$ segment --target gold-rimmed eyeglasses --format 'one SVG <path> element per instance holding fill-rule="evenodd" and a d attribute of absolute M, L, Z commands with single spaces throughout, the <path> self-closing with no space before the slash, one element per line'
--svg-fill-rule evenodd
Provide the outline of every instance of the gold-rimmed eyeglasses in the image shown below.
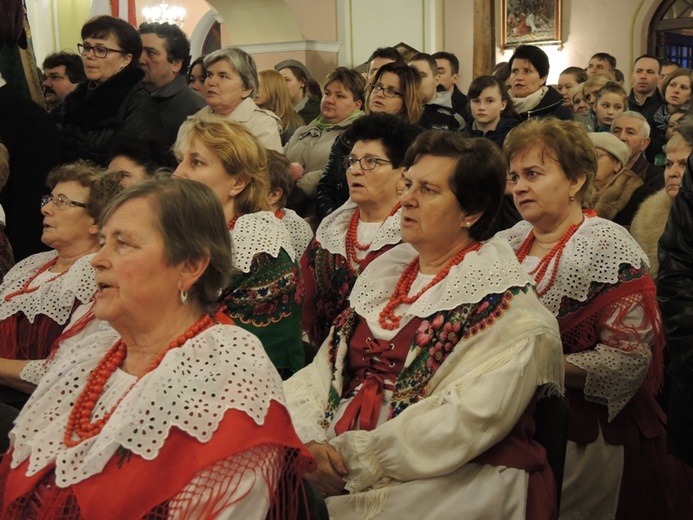
<path fill-rule="evenodd" d="M 67 206 L 86 208 L 88 206 L 84 203 L 72 200 L 61 194 L 56 196 L 51 194 L 45 195 L 41 198 L 41 208 L 51 202 L 59 209 L 63 209 Z"/>

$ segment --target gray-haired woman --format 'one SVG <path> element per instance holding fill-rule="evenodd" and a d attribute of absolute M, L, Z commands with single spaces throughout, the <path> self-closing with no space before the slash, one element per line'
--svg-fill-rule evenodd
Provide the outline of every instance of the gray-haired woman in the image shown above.
<path fill-rule="evenodd" d="M 258 77 L 255 63 L 252 57 L 241 49 L 230 47 L 226 47 L 210 54 L 205 57 L 206 76 L 203 93 L 208 106 L 202 109 L 199 113 L 211 113 L 245 125 L 267 149 L 282 151 L 281 137 L 281 120 L 270 111 L 259 108 L 253 100 L 258 88 Z"/>

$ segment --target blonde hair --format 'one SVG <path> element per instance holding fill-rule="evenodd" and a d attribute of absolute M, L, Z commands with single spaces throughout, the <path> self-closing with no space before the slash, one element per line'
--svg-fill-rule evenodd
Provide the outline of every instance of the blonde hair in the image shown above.
<path fill-rule="evenodd" d="M 681 134 L 676 131 L 673 136 L 669 140 L 664 147 L 665 154 L 676 151 L 684 150 L 688 150 L 689 155 L 692 150 L 691 146 Z"/>
<path fill-rule="evenodd" d="M 272 70 L 263 70 L 258 73 L 259 81 L 265 91 L 266 101 L 262 107 L 275 113 L 281 119 L 283 133 L 286 134 L 292 125 L 302 126 L 305 124 L 303 120 L 296 112 L 293 108 L 288 88 L 284 79 L 278 71 Z"/>
<path fill-rule="evenodd" d="M 610 77 L 602 74 L 596 74 L 588 77 L 584 84 L 583 89 L 592 89 L 596 87 L 597 91 L 603 87 L 608 83 L 613 81 Z"/>
<path fill-rule="evenodd" d="M 197 114 L 184 122 L 174 148 L 174 153 L 179 156 L 182 143 L 189 143 L 194 139 L 210 149 L 221 161 L 225 170 L 230 176 L 239 175 L 248 182 L 246 186 L 235 198 L 234 203 L 235 212 L 239 216 L 269 209 L 267 198 L 269 193 L 268 159 L 266 149 L 244 125 L 205 114 Z"/>

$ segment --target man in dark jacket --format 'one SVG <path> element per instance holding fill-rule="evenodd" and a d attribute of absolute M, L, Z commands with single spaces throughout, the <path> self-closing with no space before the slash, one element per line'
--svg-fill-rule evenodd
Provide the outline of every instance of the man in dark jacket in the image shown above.
<path fill-rule="evenodd" d="M 455 112 L 464 119 L 467 124 L 471 124 L 472 119 L 470 110 L 468 97 L 460 91 L 457 85 L 459 78 L 459 60 L 453 53 L 442 51 L 431 54 L 436 61 L 438 67 L 439 81 L 440 85 L 439 90 L 447 91 L 451 97 L 452 107 Z"/>
<path fill-rule="evenodd" d="M 421 74 L 421 91 L 424 103 L 424 111 L 421 119 L 418 124 L 426 129 L 458 130 L 465 125 L 464 119 L 454 112 L 449 93 L 445 91 L 439 92 L 437 88 L 439 84 L 437 62 L 431 55 L 424 53 L 418 53 L 411 57 L 408 65 L 416 69 Z"/>
<path fill-rule="evenodd" d="M 83 64 L 79 55 L 62 51 L 50 54 L 43 60 L 43 92 L 47 107 L 50 112 L 63 102 L 66 97 L 75 89 L 78 84 L 86 79 Z"/>
<path fill-rule="evenodd" d="M 175 141 L 179 127 L 188 117 L 203 108 L 206 104 L 202 96 L 188 87 L 186 77 L 190 60 L 190 44 L 182 30 L 174 24 L 164 23 L 144 23 L 138 28 L 144 49 L 138 63 L 145 75 L 142 81 L 144 88 L 157 103 L 164 133 L 163 142 L 164 149 L 169 150 Z"/>
<path fill-rule="evenodd" d="M 674 200 L 666 227 L 659 243 L 659 261 L 660 265 L 657 283 L 657 294 L 665 331 L 669 360 L 667 370 L 670 380 L 667 434 L 669 451 L 688 465 L 693 467 L 693 242 L 690 238 L 693 234 L 693 162 L 689 156 L 688 165 L 678 195 Z M 681 132 L 692 147 L 693 145 L 693 124 Z"/>
<path fill-rule="evenodd" d="M 12 86 L 6 84 L 0 75 L 0 140 L 9 151 L 9 178 L 0 195 L 0 201 L 6 214 L 6 234 L 13 248 L 16 262 L 47 248 L 41 242 L 43 218 L 40 209 L 40 198 L 48 192 L 45 183 L 46 175 L 60 160 L 60 141 L 56 126 L 44 109 L 24 97 Z"/>
<path fill-rule="evenodd" d="M 628 100 L 629 109 L 643 115 L 646 119 L 651 129 L 655 127 L 654 115 L 663 102 L 658 87 L 658 81 L 661 68 L 659 61 L 655 56 L 646 54 L 637 58 L 634 62 L 632 80 L 632 88 Z M 661 152 L 661 148 L 664 143 L 651 141 L 645 152 L 648 160 L 653 164 L 655 155 Z"/>

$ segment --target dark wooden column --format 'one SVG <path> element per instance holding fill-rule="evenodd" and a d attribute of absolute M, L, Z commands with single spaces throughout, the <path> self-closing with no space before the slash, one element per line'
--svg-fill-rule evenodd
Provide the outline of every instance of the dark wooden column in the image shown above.
<path fill-rule="evenodd" d="M 495 33 L 494 6 L 495 2 L 492 0 L 474 0 L 474 24 L 473 47 L 473 78 L 485 74 L 490 74 L 495 62 Z"/>

